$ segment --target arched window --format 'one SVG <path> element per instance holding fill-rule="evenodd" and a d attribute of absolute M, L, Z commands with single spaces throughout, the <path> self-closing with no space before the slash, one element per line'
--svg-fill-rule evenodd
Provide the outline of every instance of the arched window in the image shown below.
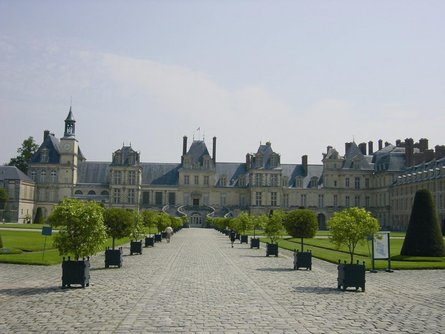
<path fill-rule="evenodd" d="M 76 190 L 75 193 L 75 195 L 83 195 L 83 192 L 80 190 Z"/>
<path fill-rule="evenodd" d="M 57 181 L 57 172 L 54 170 L 52 170 L 50 174 L 51 178 L 51 182 L 53 183 L 56 183 Z"/>
<path fill-rule="evenodd" d="M 101 192 L 102 197 L 103 196 L 109 196 L 109 195 L 108 191 L 104 190 Z"/>
<path fill-rule="evenodd" d="M 40 174 L 40 182 L 42 183 L 46 182 L 46 171 L 44 170 L 42 170 Z"/>
<path fill-rule="evenodd" d="M 96 195 L 96 192 L 94 190 L 90 190 L 88 193 L 88 195 Z"/>

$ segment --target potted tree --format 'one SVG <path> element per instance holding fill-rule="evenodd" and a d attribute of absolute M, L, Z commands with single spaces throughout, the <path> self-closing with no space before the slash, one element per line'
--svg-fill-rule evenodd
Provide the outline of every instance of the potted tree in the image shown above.
<path fill-rule="evenodd" d="M 144 210 L 142 213 L 143 224 L 146 229 L 147 234 L 148 234 L 145 238 L 145 247 L 150 247 L 148 246 L 154 247 L 155 243 L 155 240 L 154 233 L 151 237 L 150 233 L 151 229 L 156 226 L 156 222 L 157 214 L 155 211 L 148 210 Z"/>
<path fill-rule="evenodd" d="M 285 216 L 284 221 L 284 225 L 286 230 L 289 235 L 295 238 L 301 238 L 301 251 L 295 250 L 294 253 L 294 270 L 303 267 L 307 269 L 311 270 L 312 266 L 312 254 L 309 250 L 304 253 L 304 246 L 303 244 L 304 238 L 312 238 L 315 236 L 318 226 L 317 219 L 315 213 L 311 210 L 303 208 L 291 211 Z"/>
<path fill-rule="evenodd" d="M 169 215 L 163 212 L 162 212 L 158 214 L 156 221 L 157 232 L 158 232 L 155 236 L 155 242 L 161 242 L 163 237 L 161 232 L 164 231 L 167 226 L 169 226 L 170 222 L 170 218 Z"/>
<path fill-rule="evenodd" d="M 253 236 L 250 240 L 250 248 L 255 248 L 259 249 L 260 247 L 260 239 L 256 237 L 256 230 L 259 229 L 263 229 L 267 222 L 269 218 L 265 215 L 260 215 L 258 216 L 254 216 L 252 220 Z"/>
<path fill-rule="evenodd" d="M 112 238 L 112 249 L 107 248 L 105 252 L 105 267 L 109 269 L 109 266 L 118 266 L 119 268 L 122 266 L 123 258 L 123 251 L 121 246 L 119 249 L 115 249 L 115 239 L 125 238 L 129 236 L 131 232 L 133 224 L 133 214 L 128 210 L 121 208 L 109 208 L 104 210 L 104 221 L 106 229 L 108 236 Z"/>
<path fill-rule="evenodd" d="M 144 227 L 142 223 L 142 219 L 140 214 L 138 212 L 134 211 L 132 213 L 133 219 L 133 223 L 131 227 L 130 235 L 131 239 L 130 244 L 130 255 L 131 255 L 135 254 L 133 253 L 142 254 L 142 239 L 141 239 L 144 235 Z"/>
<path fill-rule="evenodd" d="M 79 284 L 83 287 L 88 286 L 90 277 L 89 271 L 90 267 L 89 256 L 93 255 L 102 249 L 107 237 L 103 217 L 103 209 L 97 202 L 86 202 L 69 198 L 65 198 L 61 203 L 55 206 L 49 218 L 52 226 L 58 229 L 58 233 L 54 234 L 54 245 L 59 251 L 60 255 L 68 256 L 68 261 L 63 258 L 62 269 L 62 288 L 69 287 L 73 284 Z M 70 259 L 73 255 L 73 260 Z"/>
<path fill-rule="evenodd" d="M 281 211 L 275 211 L 271 213 L 265 226 L 264 231 L 267 237 L 269 238 L 270 242 L 267 243 L 266 252 L 266 256 L 273 255 L 278 256 L 278 239 L 282 236 L 283 232 L 283 221 L 284 213 Z"/>
<path fill-rule="evenodd" d="M 338 289 L 346 290 L 349 287 L 355 287 L 357 291 L 360 287 L 363 292 L 365 291 L 365 274 L 366 268 L 365 264 L 353 263 L 354 259 L 354 252 L 357 245 L 364 242 L 367 237 L 375 234 L 380 228 L 377 219 L 372 216 L 371 213 L 362 208 L 352 207 L 335 213 L 330 219 L 328 223 L 331 235 L 331 240 L 338 248 L 343 245 L 347 246 L 350 259 L 350 263 L 342 263 L 339 259 L 338 270 Z"/>
<path fill-rule="evenodd" d="M 243 212 L 237 217 L 240 236 L 240 244 L 244 243 L 248 244 L 248 239 L 247 230 L 251 227 L 252 223 L 252 219 L 247 212 Z"/>

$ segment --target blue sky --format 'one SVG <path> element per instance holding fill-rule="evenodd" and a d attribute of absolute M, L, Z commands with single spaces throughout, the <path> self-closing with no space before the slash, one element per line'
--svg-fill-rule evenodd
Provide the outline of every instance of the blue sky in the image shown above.
<path fill-rule="evenodd" d="M 327 146 L 333 146 L 343 155 L 345 141 L 363 142 L 383 140 L 394 144 L 396 140 L 428 138 L 431 146 L 445 144 L 442 127 L 445 122 L 445 1 L 376 0 L 372 1 L 311 0 L 303 1 L 69 1 L 0 1 L 0 163 L 8 162 L 24 139 L 31 135 L 40 144 L 46 128 L 60 138 L 71 102 L 76 122 L 76 136 L 87 160 L 111 161 L 112 152 L 130 143 L 144 162 L 179 162 L 182 151 L 182 137 L 204 139 L 210 150 L 213 135 L 217 137 L 217 161 L 244 161 L 246 153 L 255 152 L 260 144 L 269 141 L 284 163 L 300 163 L 302 155 L 308 155 L 310 163 L 320 163 Z"/>

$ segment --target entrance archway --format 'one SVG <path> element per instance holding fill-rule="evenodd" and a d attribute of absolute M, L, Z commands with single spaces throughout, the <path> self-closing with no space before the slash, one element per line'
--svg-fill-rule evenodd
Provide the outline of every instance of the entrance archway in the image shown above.
<path fill-rule="evenodd" d="M 190 217 L 190 226 L 195 227 L 202 227 L 202 216 L 198 213 L 193 213 Z"/>
<path fill-rule="evenodd" d="M 326 217 L 325 215 L 320 213 L 320 214 L 317 215 L 317 218 L 319 230 L 327 230 Z"/>

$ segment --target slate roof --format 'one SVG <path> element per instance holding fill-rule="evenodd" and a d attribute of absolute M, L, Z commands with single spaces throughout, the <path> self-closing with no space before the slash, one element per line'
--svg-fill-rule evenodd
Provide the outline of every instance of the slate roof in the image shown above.
<path fill-rule="evenodd" d="M 309 186 L 310 182 L 313 177 L 317 177 L 319 180 L 319 185 L 321 184 L 322 180 L 323 169 L 323 165 L 308 165 L 308 170 L 306 175 L 302 164 L 281 164 L 282 172 L 282 176 L 288 177 L 288 187 L 296 187 L 296 178 L 303 178 L 303 188 L 307 188 Z"/>
<path fill-rule="evenodd" d="M 0 166 L 0 181 L 11 180 L 19 180 L 34 183 L 34 181 L 15 166 Z"/>
<path fill-rule="evenodd" d="M 48 161 L 44 163 L 54 164 L 58 164 L 60 160 L 60 143 L 59 139 L 54 136 L 54 134 L 49 134 L 45 138 L 43 142 L 40 146 L 36 153 L 34 153 L 31 159 L 31 163 L 42 163 L 41 159 L 42 151 L 45 149 L 49 150 L 48 151 Z"/>
<path fill-rule="evenodd" d="M 190 156 L 192 160 L 192 164 L 194 164 L 198 162 L 201 164 L 203 163 L 203 157 L 207 155 L 210 156 L 206 145 L 204 141 L 196 140 L 194 140 L 187 153 L 187 156 Z"/>
<path fill-rule="evenodd" d="M 219 162 L 221 163 L 216 163 L 216 176 L 217 180 L 216 181 L 220 179 L 223 175 L 227 177 L 227 186 L 237 186 L 240 176 L 245 175 L 247 172 L 246 165 L 243 163 L 231 163 Z"/>
<path fill-rule="evenodd" d="M 167 186 L 171 186 L 178 185 L 179 174 L 180 164 L 172 163 L 141 163 L 142 171 L 142 184 L 163 185 Z"/>
<path fill-rule="evenodd" d="M 372 161 L 374 163 L 373 167 L 376 172 L 383 171 L 399 171 L 404 168 L 406 160 L 405 153 L 405 148 L 403 147 L 395 146 L 390 144 L 378 151 L 374 153 Z M 415 149 L 416 152 L 419 149 Z"/>
<path fill-rule="evenodd" d="M 345 154 L 343 166 L 343 168 L 347 168 L 365 170 L 372 170 L 372 167 L 370 163 L 372 161 L 371 158 L 364 155 L 363 154 L 355 142 L 352 142 L 348 150 Z M 355 165 L 359 164 L 359 166 L 358 167 Z"/>

